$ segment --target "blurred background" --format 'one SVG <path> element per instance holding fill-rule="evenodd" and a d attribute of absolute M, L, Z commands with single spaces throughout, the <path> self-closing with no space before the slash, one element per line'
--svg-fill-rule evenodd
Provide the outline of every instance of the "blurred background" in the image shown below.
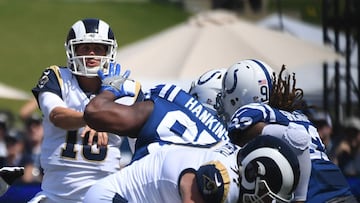
<path fill-rule="evenodd" d="M 117 59 L 125 68 L 132 70 L 132 77 L 140 81 L 145 89 L 161 82 L 175 83 L 187 89 L 192 81 L 205 71 L 213 68 L 228 67 L 240 60 L 250 58 L 258 58 L 270 64 L 275 70 L 279 70 L 284 63 L 288 70 L 296 73 L 298 87 L 303 88 L 307 102 L 316 107 L 309 115 L 321 130 L 330 155 L 349 178 L 349 183 L 356 186 L 360 172 L 360 125 L 359 60 L 360 2 L 355 0 L 157 0 L 0 0 L 0 58 L 2 58 L 0 80 L 0 136 L 5 137 L 0 144 L 0 148 L 13 149 L 13 155 L 3 159 L 19 159 L 20 154 L 28 150 L 37 151 L 34 156 L 39 154 L 37 147 L 41 142 L 41 115 L 31 101 L 31 90 L 36 84 L 44 68 L 53 65 L 66 65 L 64 41 L 71 24 L 80 19 L 90 17 L 100 18 L 109 23 L 115 34 L 119 47 Z M 38 191 L 41 178 L 41 168 L 33 163 L 32 176 L 9 191 L 0 202 L 22 202 Z M 16 194 L 27 190 L 21 200 L 16 200 Z M 354 187 L 354 192 L 360 194 L 358 187 Z"/>

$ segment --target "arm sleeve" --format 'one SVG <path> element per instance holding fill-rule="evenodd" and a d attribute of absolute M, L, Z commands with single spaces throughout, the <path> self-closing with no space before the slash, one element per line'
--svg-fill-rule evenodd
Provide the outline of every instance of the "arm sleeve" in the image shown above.
<path fill-rule="evenodd" d="M 310 178 L 311 170 L 311 164 L 310 153 L 308 147 L 310 143 L 310 135 L 306 133 L 301 129 L 293 126 L 287 126 L 276 124 L 268 124 L 263 128 L 262 135 L 267 135 L 274 136 L 286 141 L 293 150 L 297 157 L 299 162 L 300 168 L 300 177 L 298 185 L 295 191 L 295 195 L 294 200 L 299 201 L 305 201 L 307 196 L 308 184 Z"/>
<path fill-rule="evenodd" d="M 51 111 L 56 107 L 65 107 L 66 109 L 66 105 L 64 102 L 58 95 L 51 92 L 41 92 L 39 95 L 38 99 L 39 103 L 39 106 L 44 116 L 48 117 Z"/>
<path fill-rule="evenodd" d="M 310 154 L 309 150 L 305 150 L 303 151 L 297 149 L 297 152 L 299 153 L 296 154 L 298 158 L 300 167 L 300 177 L 298 185 L 295 191 L 294 201 L 305 201 L 307 196 L 308 187 L 308 183 L 310 178 L 311 172 L 311 165 Z"/>

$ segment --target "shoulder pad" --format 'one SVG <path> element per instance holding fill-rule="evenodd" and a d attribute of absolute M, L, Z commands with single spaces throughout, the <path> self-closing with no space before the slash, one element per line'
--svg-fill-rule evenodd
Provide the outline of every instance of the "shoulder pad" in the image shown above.
<path fill-rule="evenodd" d="M 60 97 L 62 98 L 61 88 L 63 83 L 63 80 L 60 73 L 60 68 L 57 66 L 50 66 L 45 69 L 42 74 L 36 86 L 37 87 L 32 88 L 32 92 L 35 97 L 37 98 L 40 92 L 48 91 L 56 94 Z"/>
<path fill-rule="evenodd" d="M 289 125 L 284 134 L 285 140 L 287 140 L 290 145 L 295 148 L 303 151 L 307 149 L 309 146 L 311 142 L 311 136 L 303 129 L 298 129 L 291 125 Z"/>
<path fill-rule="evenodd" d="M 60 67 L 55 65 L 51 65 L 53 66 L 49 66 L 49 67 L 45 69 L 48 70 L 52 70 L 55 74 L 58 80 L 60 86 L 62 86 L 62 82 L 63 82 L 60 72 Z"/>

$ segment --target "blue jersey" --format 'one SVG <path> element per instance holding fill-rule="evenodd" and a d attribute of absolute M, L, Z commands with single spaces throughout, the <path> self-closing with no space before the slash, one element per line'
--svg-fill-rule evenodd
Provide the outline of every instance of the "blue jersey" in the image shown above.
<path fill-rule="evenodd" d="M 185 91 L 178 87 L 173 85 L 158 85 L 145 94 L 145 100 L 150 100 L 154 103 L 154 107 L 153 111 L 139 132 L 135 146 L 134 160 L 136 160 L 156 149 L 160 146 L 166 144 L 204 145 L 211 145 L 220 141 L 220 140 L 229 141 L 228 133 L 220 118 L 213 114 L 197 100 Z"/>
<path fill-rule="evenodd" d="M 294 126 L 300 130 L 305 130 L 307 135 L 311 137 L 311 143 L 309 147 L 312 166 L 307 197 L 307 202 L 325 202 L 333 198 L 342 196 L 351 195 L 350 188 L 344 176 L 338 167 L 332 162 L 329 159 L 325 152 L 325 147 L 321 140 L 317 130 L 305 115 L 299 111 L 289 112 L 273 108 L 268 105 L 259 103 L 253 103 L 244 106 L 237 110 L 234 115 L 238 120 L 237 125 L 230 125 L 229 131 L 232 131 L 234 127 L 241 130 L 245 130 L 254 124 L 259 122 L 263 122 L 269 124 L 278 124 L 286 126 Z"/>

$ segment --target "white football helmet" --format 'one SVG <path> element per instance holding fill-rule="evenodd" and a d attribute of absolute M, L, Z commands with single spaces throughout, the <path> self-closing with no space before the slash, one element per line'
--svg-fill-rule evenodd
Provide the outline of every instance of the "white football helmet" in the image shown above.
<path fill-rule="evenodd" d="M 202 103 L 203 105 L 212 111 L 216 114 L 216 110 L 215 110 L 214 106 L 216 103 L 216 99 L 217 95 L 221 92 L 222 87 L 222 83 L 223 77 L 227 69 L 223 68 L 219 68 L 221 69 L 213 69 L 204 73 L 196 80 L 192 82 L 191 87 L 189 91 L 189 93 Z"/>
<path fill-rule="evenodd" d="M 258 136 L 249 142 L 239 151 L 237 159 L 240 171 L 241 178 L 240 183 L 240 197 L 243 203 L 254 202 L 262 203 L 265 202 L 274 202 L 273 199 L 277 202 L 291 202 L 294 196 L 294 192 L 298 184 L 300 175 L 299 163 L 297 157 L 290 147 L 285 142 L 278 138 L 271 136 Z"/>
<path fill-rule="evenodd" d="M 109 64 L 110 63 L 115 61 L 116 54 L 117 50 L 117 43 L 112 30 L 109 25 L 105 22 L 101 20 L 97 19 L 88 18 L 88 19 L 79 20 L 73 25 L 68 33 L 67 38 L 65 44 L 66 53 L 67 57 L 67 65 L 73 74 L 78 75 L 92 77 L 97 76 L 97 71 L 103 68 L 107 69 Z M 100 66 L 96 67 L 86 67 L 85 58 L 94 58 L 94 56 L 77 56 L 75 49 L 77 45 L 88 43 L 102 44 L 106 46 L 107 50 L 106 56 L 95 56 L 101 60 Z"/>
<path fill-rule="evenodd" d="M 240 61 L 230 67 L 225 74 L 222 85 L 222 92 L 218 95 L 216 107 L 218 114 L 223 117 L 227 123 L 234 112 L 239 108 L 244 105 L 255 102 L 268 103 L 272 87 L 273 75 L 274 72 L 270 66 L 259 60 L 249 59 Z"/>

